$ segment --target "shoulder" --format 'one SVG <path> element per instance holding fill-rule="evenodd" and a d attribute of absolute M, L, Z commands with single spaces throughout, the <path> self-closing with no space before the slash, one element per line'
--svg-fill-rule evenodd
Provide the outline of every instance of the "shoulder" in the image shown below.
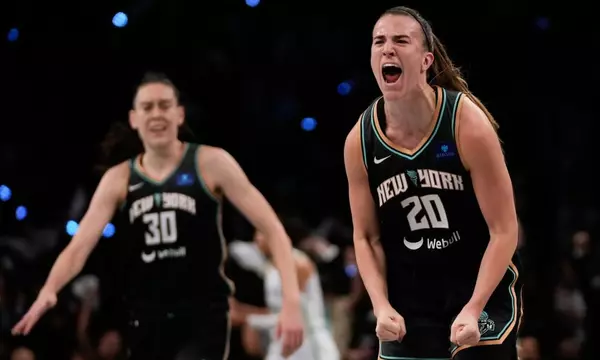
<path fill-rule="evenodd" d="M 104 174 L 102 178 L 104 180 L 112 182 L 116 182 L 127 181 L 129 178 L 131 169 L 130 168 L 130 160 L 127 160 L 109 168 Z"/>
<path fill-rule="evenodd" d="M 103 175 L 97 188 L 96 192 L 116 198 L 120 200 L 124 200 L 127 194 L 127 185 L 129 181 L 130 173 L 130 164 L 128 160 L 109 168 Z"/>
<path fill-rule="evenodd" d="M 210 190 L 216 193 L 220 192 L 222 187 L 228 184 L 233 185 L 238 185 L 243 184 L 248 180 L 242 168 L 232 155 L 223 148 L 205 145 L 199 145 L 196 156 L 199 171 L 203 174 L 204 181 Z"/>
<path fill-rule="evenodd" d="M 457 143 L 459 152 L 466 163 L 465 166 L 468 167 L 473 158 L 482 155 L 491 149 L 500 148 L 499 138 L 491 121 L 486 114 L 474 101 L 464 94 L 461 98 L 461 103 L 458 108 L 457 117 L 457 127 L 456 131 Z"/>
<path fill-rule="evenodd" d="M 222 148 L 206 145 L 197 145 L 197 150 L 196 156 L 199 162 L 213 165 L 218 164 L 222 161 L 230 162 L 235 160 L 227 151 Z"/>
<path fill-rule="evenodd" d="M 469 136 L 479 136 L 492 133 L 496 136 L 495 130 L 490 120 L 484 111 L 472 100 L 464 93 L 461 97 L 461 102 L 458 108 L 457 117 L 461 123 L 461 134 Z"/>

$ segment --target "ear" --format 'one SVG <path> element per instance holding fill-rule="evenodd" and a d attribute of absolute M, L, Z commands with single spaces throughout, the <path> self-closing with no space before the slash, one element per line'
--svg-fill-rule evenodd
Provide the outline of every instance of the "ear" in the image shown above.
<path fill-rule="evenodd" d="M 129 122 L 130 126 L 133 130 L 137 130 L 138 127 L 137 124 L 135 116 L 135 109 L 134 111 L 133 109 L 129 111 Z"/>
<path fill-rule="evenodd" d="M 422 63 L 422 71 L 425 72 L 431 67 L 434 61 L 434 57 L 433 53 L 430 52 L 426 52 Z"/>
<path fill-rule="evenodd" d="M 178 106 L 177 108 L 177 112 L 178 116 L 177 125 L 180 126 L 184 123 L 185 115 L 185 110 L 183 106 Z"/>

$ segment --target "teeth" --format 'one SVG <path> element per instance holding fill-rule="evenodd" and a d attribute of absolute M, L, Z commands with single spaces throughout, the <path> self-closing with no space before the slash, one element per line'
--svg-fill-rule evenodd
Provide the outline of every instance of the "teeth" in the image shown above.
<path fill-rule="evenodd" d="M 383 68 L 394 67 L 398 68 L 399 66 L 395 64 L 385 63 L 387 64 L 383 64 Z"/>

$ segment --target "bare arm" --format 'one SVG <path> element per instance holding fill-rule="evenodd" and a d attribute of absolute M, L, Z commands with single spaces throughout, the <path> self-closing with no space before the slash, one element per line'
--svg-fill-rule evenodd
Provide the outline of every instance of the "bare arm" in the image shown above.
<path fill-rule="evenodd" d="M 57 293 L 81 271 L 87 259 L 99 240 L 106 225 L 112 218 L 119 203 L 125 197 L 128 175 L 128 165 L 124 163 L 108 170 L 101 180 L 93 196 L 88 209 L 81 222 L 77 232 L 68 245 L 60 254 L 54 264 L 43 288 L 47 292 Z"/>
<path fill-rule="evenodd" d="M 248 325 L 244 325 L 241 332 L 242 338 L 242 344 L 246 353 L 252 356 L 257 357 L 264 357 L 264 353 L 261 345 L 261 341 L 259 331 L 254 329 Z"/>
<path fill-rule="evenodd" d="M 305 255 L 295 256 L 295 262 L 298 278 L 299 288 L 301 292 L 305 290 L 310 277 L 314 274 L 316 270 L 314 265 L 312 261 Z"/>
<path fill-rule="evenodd" d="M 239 165 L 232 156 L 223 149 L 203 146 L 199 156 L 199 161 L 201 168 L 211 169 L 207 172 L 211 177 L 206 179 L 208 186 L 221 191 L 232 203 L 252 224 L 257 230 L 264 234 L 268 241 L 270 249 L 273 255 L 274 262 L 279 271 L 282 280 L 284 301 L 291 303 L 299 303 L 299 287 L 293 259 L 291 242 L 276 214 L 263 196 L 251 183 Z"/>
<path fill-rule="evenodd" d="M 353 223 L 353 237 L 357 264 L 366 289 L 372 302 L 375 313 L 380 309 L 389 305 L 387 297 L 387 286 L 385 278 L 385 258 L 379 240 L 379 230 L 375 207 L 370 191 L 367 174 L 362 158 L 359 129 L 360 123 L 356 124 L 346 139 L 344 153 L 346 172 L 348 180 L 350 205 Z"/>
<path fill-rule="evenodd" d="M 458 120 L 460 124 L 457 134 L 460 154 L 463 162 L 470 172 L 474 189 L 478 202 L 489 228 L 490 234 L 490 241 L 483 257 L 473 295 L 466 307 L 472 307 L 475 313 L 480 313 L 505 274 L 516 249 L 518 238 L 518 225 L 511 181 L 506 165 L 498 137 L 484 113 L 468 98 L 462 98 L 463 104 Z"/>

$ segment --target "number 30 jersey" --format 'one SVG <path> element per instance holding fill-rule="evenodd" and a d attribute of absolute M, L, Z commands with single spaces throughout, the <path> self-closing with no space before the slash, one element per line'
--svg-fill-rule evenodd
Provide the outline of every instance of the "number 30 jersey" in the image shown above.
<path fill-rule="evenodd" d="M 221 227 L 221 202 L 212 195 L 203 182 L 197 163 L 197 153 L 203 147 L 186 142 L 184 154 L 179 165 L 170 176 L 159 182 L 149 178 L 140 170 L 138 157 L 130 160 L 130 176 L 126 202 L 122 208 L 122 221 L 125 226 L 124 235 L 121 240 L 125 249 L 124 261 L 126 300 L 131 308 L 137 309 L 201 307 L 205 305 L 222 302 L 226 304 L 232 288 L 222 270 L 226 254 L 226 246 Z"/>
<path fill-rule="evenodd" d="M 383 132 L 386 127 L 383 97 L 374 101 L 361 116 L 360 123 L 363 160 L 367 170 L 370 188 L 379 219 L 380 241 L 385 253 L 389 301 L 402 314 L 445 309 L 456 295 L 460 297 L 471 295 L 482 257 L 489 241 L 489 231 L 478 205 L 469 174 L 464 167 L 459 156 L 455 137 L 456 115 L 460 108 L 463 94 L 436 87 L 436 106 L 429 133 L 417 148 L 412 150 L 404 149 L 393 144 Z"/>

